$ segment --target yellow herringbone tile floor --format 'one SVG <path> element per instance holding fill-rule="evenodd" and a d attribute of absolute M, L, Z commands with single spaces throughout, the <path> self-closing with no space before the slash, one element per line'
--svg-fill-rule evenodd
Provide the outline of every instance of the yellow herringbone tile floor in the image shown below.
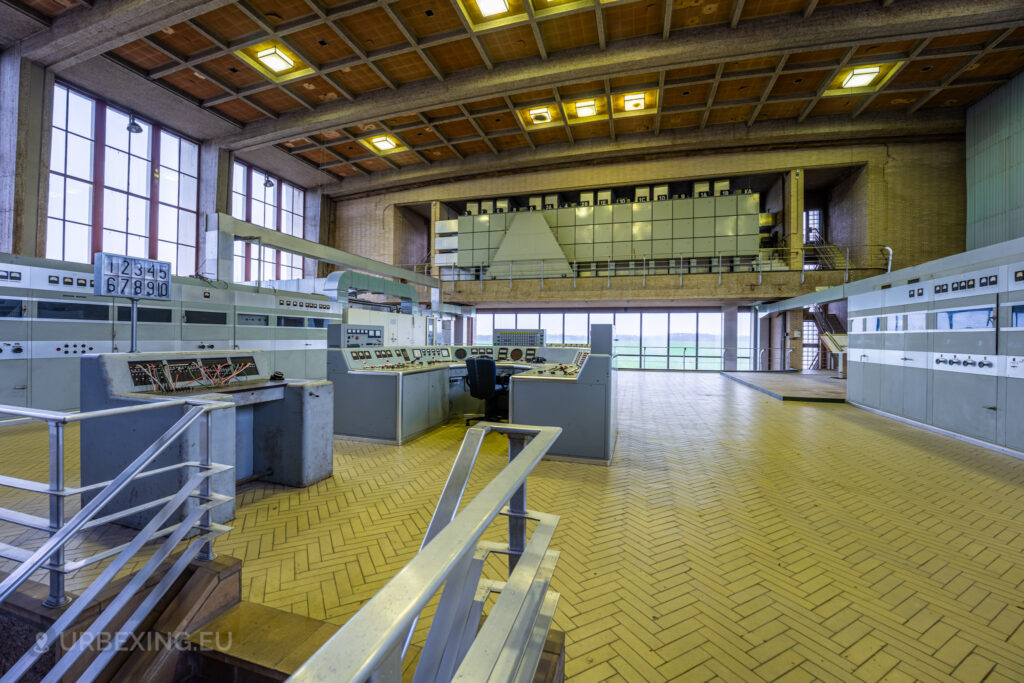
<path fill-rule="evenodd" d="M 572 681 L 749 680 L 1024 681 L 1024 462 L 843 405 L 784 403 L 715 374 L 620 372 L 618 447 L 611 467 L 542 462 L 528 481 L 528 507 L 562 515 L 552 546 L 562 552 L 552 585 L 562 596 L 554 624 L 567 633 L 567 673 Z M 215 551 L 243 558 L 244 599 L 342 624 L 415 554 L 465 428 L 455 422 L 400 447 L 336 440 L 334 477 L 304 490 L 256 484 L 242 490 L 234 531 L 217 541 Z M 467 490 L 467 501 L 505 464 L 505 441 L 489 436 Z M 0 473 L 44 468 L 36 456 L 25 466 L 27 437 L 0 431 Z"/>

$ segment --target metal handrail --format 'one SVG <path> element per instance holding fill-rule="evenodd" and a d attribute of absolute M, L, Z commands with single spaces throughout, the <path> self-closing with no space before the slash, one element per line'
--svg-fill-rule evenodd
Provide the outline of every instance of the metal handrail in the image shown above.
<path fill-rule="evenodd" d="M 174 577 L 166 577 L 144 599 L 126 625 L 130 632 L 150 610 L 192 558 L 211 559 L 213 538 L 229 529 L 211 522 L 210 509 L 234 499 L 211 492 L 210 477 L 231 467 L 212 463 L 210 416 L 213 411 L 233 407 L 230 403 L 189 399 L 174 399 L 77 414 L 1 405 L 0 412 L 48 422 L 50 433 L 50 480 L 48 488 L 12 477 L 0 477 L 0 484 L 50 496 L 49 538 L 0 583 L 0 603 L 10 597 L 34 572 L 44 568 L 50 572 L 50 591 L 45 606 L 56 607 L 65 604 L 64 575 L 112 556 L 117 556 L 43 635 L 42 639 L 5 673 L 0 683 L 18 681 L 64 630 L 72 624 L 144 544 L 158 537 L 167 536 L 162 546 L 102 613 L 96 618 L 78 642 L 93 642 L 87 635 L 95 636 L 128 602 L 184 536 L 195 528 L 201 533 L 173 566 Z M 69 489 L 64 484 L 64 427 L 68 423 L 185 405 L 189 409 L 110 482 Z M 132 482 L 155 473 L 144 469 L 198 421 L 200 428 L 200 459 L 158 469 L 163 472 L 176 467 L 193 467 L 197 470 L 175 494 L 98 518 L 99 512 Z M 65 563 L 64 550 L 73 537 L 100 522 L 108 522 L 160 506 L 142 530 L 127 544 L 69 564 Z M 64 498 L 96 490 L 100 485 L 104 487 L 69 520 L 63 520 Z M 71 648 L 44 680 L 58 680 L 87 648 Z M 200 502 L 181 523 L 160 528 L 188 498 L 198 498 Z M 6 520 L 38 530 L 40 518 L 4 509 Z M 113 654 L 110 643 L 80 680 L 93 680 Z"/>
<path fill-rule="evenodd" d="M 330 681 L 401 680 L 401 655 L 418 615 L 442 585 L 446 587 L 441 600 L 465 607 L 464 591 L 447 588 L 464 582 L 481 536 L 508 501 L 510 520 L 510 565 L 514 567 L 519 556 L 543 554 L 532 541 L 525 547 L 525 520 L 537 513 L 527 513 L 525 507 L 525 480 L 562 431 L 559 427 L 511 425 L 482 422 L 468 430 L 420 552 L 288 679 L 294 681 Z M 470 502 L 452 519 L 484 435 L 492 431 L 508 434 L 510 438 L 510 463 Z M 549 539 L 556 516 L 542 515 L 548 527 L 541 540 Z M 445 661 L 453 669 L 459 662 Z M 491 614 L 492 618 L 499 609 L 497 604 Z M 468 657 L 472 651 L 457 652 Z M 440 606 L 434 622 L 439 621 Z M 451 581 L 456 574 L 460 581 Z"/>

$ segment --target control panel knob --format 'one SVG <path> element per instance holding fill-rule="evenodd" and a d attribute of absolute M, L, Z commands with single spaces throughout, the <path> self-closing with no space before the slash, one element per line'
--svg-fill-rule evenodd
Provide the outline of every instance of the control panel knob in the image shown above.
<path fill-rule="evenodd" d="M 977 365 L 977 362 L 972 360 L 964 360 L 963 362 L 963 366 L 968 367 Z"/>
<path fill-rule="evenodd" d="M 935 361 L 936 364 L 946 364 L 948 360 L 941 358 L 936 358 Z"/>
<path fill-rule="evenodd" d="M 978 367 L 983 368 L 989 368 L 994 366 L 993 362 L 989 361 L 982 361 L 978 362 Z"/>
<path fill-rule="evenodd" d="M 950 365 L 960 365 L 961 361 L 957 359 L 952 359 L 948 361 Z"/>

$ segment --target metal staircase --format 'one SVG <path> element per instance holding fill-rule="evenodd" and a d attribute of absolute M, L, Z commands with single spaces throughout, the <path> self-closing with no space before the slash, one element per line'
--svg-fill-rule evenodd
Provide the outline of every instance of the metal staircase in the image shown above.
<path fill-rule="evenodd" d="M 839 369 L 842 373 L 842 357 L 846 354 L 848 345 L 848 336 L 844 324 L 838 316 L 822 311 L 819 306 L 811 306 L 809 311 L 818 328 L 820 338 L 827 351 L 838 358 Z"/>

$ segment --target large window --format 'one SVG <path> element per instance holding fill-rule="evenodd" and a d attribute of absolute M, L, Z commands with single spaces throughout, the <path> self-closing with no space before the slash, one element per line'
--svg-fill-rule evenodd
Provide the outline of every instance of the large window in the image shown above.
<path fill-rule="evenodd" d="M 716 310 L 679 312 L 607 313 L 564 312 L 480 313 L 475 317 L 474 344 L 492 344 L 493 329 L 545 329 L 548 344 L 588 345 L 591 324 L 613 324 L 615 328 L 614 352 L 616 368 L 719 370 L 723 368 L 723 314 Z M 751 366 L 751 332 L 752 316 L 749 311 L 739 311 L 737 318 L 737 369 L 749 370 Z"/>
<path fill-rule="evenodd" d="M 57 83 L 54 88 L 46 250 L 47 258 L 91 263 L 93 254 L 101 251 L 170 261 L 174 274 L 193 275 L 197 266 L 198 146 L 193 142 L 109 104 Z"/>
<path fill-rule="evenodd" d="M 816 322 L 811 320 L 806 320 L 803 322 L 802 355 L 802 367 L 805 369 L 818 369 L 820 362 L 820 340 L 818 327 Z"/>
<path fill-rule="evenodd" d="M 304 191 L 259 169 L 235 161 L 232 174 L 232 216 L 265 228 L 304 238 Z M 283 251 L 237 240 L 234 245 L 234 281 L 297 279 L 302 277 L 302 257 Z"/>

